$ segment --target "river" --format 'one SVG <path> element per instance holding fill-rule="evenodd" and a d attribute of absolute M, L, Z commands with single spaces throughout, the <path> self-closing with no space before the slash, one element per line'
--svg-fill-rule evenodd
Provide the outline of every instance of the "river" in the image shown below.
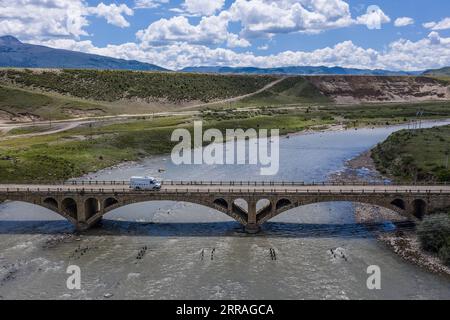
<path fill-rule="evenodd" d="M 378 241 L 366 227 L 355 223 L 353 203 L 321 203 L 291 210 L 275 218 L 264 226 L 262 232 L 255 236 L 245 234 L 239 224 L 223 214 L 211 209 L 188 203 L 161 202 L 134 204 L 111 212 L 104 218 L 102 227 L 80 235 L 76 234 L 70 224 L 46 209 L 19 202 L 0 203 L 0 299 L 195 299 L 450 299 L 450 281 L 449 277 L 432 274 L 404 261 Z M 395 127 L 301 134 L 280 138 L 280 172 L 270 180 L 287 181 L 325 181 L 332 174 L 343 170 L 346 162 L 382 141 L 391 133 L 403 127 Z M 89 175 L 91 179 L 107 180 L 126 179 L 133 175 L 151 175 L 162 179 L 185 180 L 263 180 L 268 178 L 260 176 L 258 166 L 174 166 L 169 156 L 151 158 L 136 164 L 125 164 Z M 66 286 L 66 267 L 77 264 L 81 270 L 81 290 L 69 290 Z M 381 268 L 381 290 L 368 290 L 366 283 L 368 276 L 366 268 L 375 264 Z M 450 122 L 424 123 L 424 127 L 446 124 Z M 344 254 L 333 255 L 329 249 L 337 249 Z M 270 249 L 276 250 L 276 261 L 271 258 Z"/>

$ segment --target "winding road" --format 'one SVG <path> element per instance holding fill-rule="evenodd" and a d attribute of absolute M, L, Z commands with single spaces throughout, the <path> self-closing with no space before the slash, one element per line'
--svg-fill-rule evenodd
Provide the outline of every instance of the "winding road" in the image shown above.
<path fill-rule="evenodd" d="M 183 108 L 183 111 L 164 112 L 140 114 L 126 114 L 106 116 L 85 117 L 63 120 L 52 121 L 52 125 L 55 128 L 50 128 L 49 130 L 23 134 L 0 136 L 0 141 L 17 138 L 22 138 L 38 136 L 48 135 L 66 131 L 73 129 L 81 125 L 108 120 L 116 120 L 137 118 L 142 117 L 165 116 L 177 116 L 196 115 L 201 113 L 197 110 L 185 110 L 188 109 L 195 109 L 212 105 L 224 104 L 238 101 L 258 94 L 271 88 L 285 79 L 287 77 L 282 77 L 258 90 L 252 93 L 207 103 L 198 104 Z M 23 122 L 12 123 L 0 121 L 0 133 L 6 134 L 14 129 L 21 128 L 45 126 L 49 126 L 49 121 Z"/>

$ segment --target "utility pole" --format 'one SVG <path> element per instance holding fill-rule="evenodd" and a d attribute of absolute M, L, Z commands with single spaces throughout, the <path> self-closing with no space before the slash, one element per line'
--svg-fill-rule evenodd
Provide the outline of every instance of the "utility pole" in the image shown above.
<path fill-rule="evenodd" d="M 424 113 L 424 111 L 419 109 L 417 113 L 416 112 L 416 116 L 418 119 L 418 128 L 421 129 L 422 127 L 422 117 Z"/>

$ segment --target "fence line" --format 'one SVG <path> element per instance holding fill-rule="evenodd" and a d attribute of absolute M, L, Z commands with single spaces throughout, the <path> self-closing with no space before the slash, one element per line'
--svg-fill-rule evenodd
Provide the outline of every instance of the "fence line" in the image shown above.
<path fill-rule="evenodd" d="M 401 184 L 384 182 L 375 183 L 355 182 L 350 183 L 340 182 L 298 182 L 276 181 L 181 181 L 164 180 L 160 182 L 162 185 L 179 186 L 239 186 L 450 186 L 448 182 L 413 183 L 410 184 L 400 183 Z M 52 182 L 35 182 L 37 181 L 16 183 L 0 182 L 0 185 L 27 185 L 31 186 L 36 185 L 52 185 L 75 186 L 103 185 L 114 186 L 114 185 L 121 186 L 128 186 L 131 181 L 116 180 L 118 181 L 98 180 L 68 180 L 70 181 Z"/>

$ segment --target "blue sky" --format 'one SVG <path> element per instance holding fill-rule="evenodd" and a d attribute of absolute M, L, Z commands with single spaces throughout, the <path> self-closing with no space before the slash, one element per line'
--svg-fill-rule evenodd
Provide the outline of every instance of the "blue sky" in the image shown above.
<path fill-rule="evenodd" d="M 422 70 L 450 65 L 450 0 L 376 0 L 372 1 L 354 0 L 115 0 L 0 0 L 0 35 L 10 34 L 24 41 L 56 47 L 154 63 L 173 69 L 194 65 L 222 65 L 270 67 L 292 65 L 318 65 L 392 69 L 397 70 Z"/>
<path fill-rule="evenodd" d="M 450 1 L 446 0 L 380 0 L 370 1 L 352 0 L 347 2 L 350 6 L 351 12 L 355 15 L 363 14 L 369 5 L 377 5 L 392 18 L 408 16 L 415 19 L 415 24 L 401 29 L 394 27 L 392 23 L 383 26 L 382 30 L 374 30 L 370 32 L 363 26 L 356 26 L 343 29 L 336 29 L 313 36 L 300 34 L 282 34 L 276 37 L 266 54 L 289 50 L 312 50 L 332 45 L 347 40 L 351 40 L 358 45 L 380 49 L 401 36 L 411 40 L 419 40 L 428 34 L 429 30 L 423 28 L 422 24 L 431 21 L 441 20 L 450 14 Z M 86 29 L 93 35 L 92 39 L 95 45 L 102 46 L 109 44 L 118 44 L 129 41 L 135 41 L 135 32 L 145 28 L 150 24 L 162 18 L 169 18 L 176 15 L 168 9 L 181 7 L 183 0 L 173 0 L 167 4 L 163 4 L 158 8 L 154 9 L 136 10 L 133 17 L 128 18 L 131 24 L 130 28 L 113 28 L 102 19 L 93 19 L 93 24 Z M 131 9 L 134 5 L 134 0 L 102 2 L 107 3 L 126 3 Z M 263 39 L 255 39 L 253 49 L 267 42 Z M 90 0 L 88 4 L 95 5 L 102 1 Z M 227 0 L 225 7 L 229 7 L 234 1 Z M 199 17 L 190 17 L 191 21 L 198 22 Z M 450 29 L 441 34 L 450 37 Z M 234 31 L 240 31 L 236 27 Z"/>

